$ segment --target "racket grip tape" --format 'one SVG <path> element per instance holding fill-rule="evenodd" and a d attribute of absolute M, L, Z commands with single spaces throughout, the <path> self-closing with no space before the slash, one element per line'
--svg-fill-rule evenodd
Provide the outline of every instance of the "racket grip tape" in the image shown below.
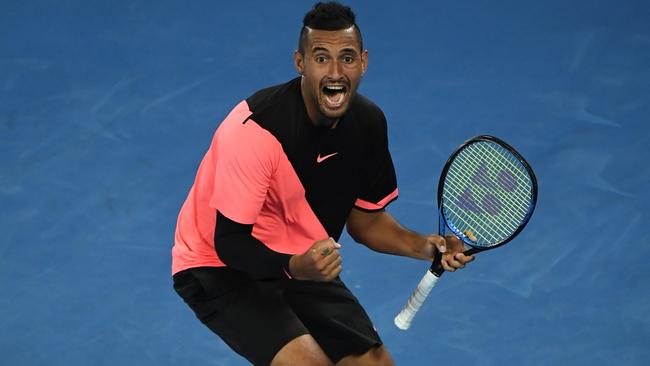
<path fill-rule="evenodd" d="M 395 317 L 394 322 L 397 327 L 402 330 L 408 330 L 413 319 L 432 289 L 440 278 L 434 274 L 429 269 L 424 276 L 400 313 Z"/>

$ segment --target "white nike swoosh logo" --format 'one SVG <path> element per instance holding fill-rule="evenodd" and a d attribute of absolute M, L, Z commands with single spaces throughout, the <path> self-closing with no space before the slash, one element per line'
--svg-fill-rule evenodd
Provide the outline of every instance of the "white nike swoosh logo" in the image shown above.
<path fill-rule="evenodd" d="M 319 163 L 320 163 L 329 158 L 338 154 L 338 152 L 335 152 L 337 153 L 333 153 L 322 157 L 321 158 L 320 153 L 317 157 L 316 162 Z"/>

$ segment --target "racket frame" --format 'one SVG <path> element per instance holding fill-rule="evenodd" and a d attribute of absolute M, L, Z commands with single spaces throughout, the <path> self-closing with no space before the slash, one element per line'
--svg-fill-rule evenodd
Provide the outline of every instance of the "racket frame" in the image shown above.
<path fill-rule="evenodd" d="M 448 228 L 466 245 L 471 247 L 463 253 L 466 255 L 472 255 L 481 252 L 499 247 L 507 243 L 516 237 L 525 227 L 533 213 L 536 206 L 538 189 L 536 176 L 530 165 L 521 154 L 510 145 L 504 141 L 496 137 L 489 135 L 480 135 L 472 138 L 461 144 L 449 157 L 446 162 L 440 175 L 438 186 L 437 194 L 439 225 L 439 235 L 444 236 Z M 443 197 L 444 185 L 447 174 L 453 162 L 459 153 L 465 149 L 470 144 L 481 142 L 486 141 L 495 143 L 507 150 L 523 165 L 531 179 L 531 204 L 529 210 L 517 229 L 508 237 L 504 240 L 487 247 L 475 245 L 465 234 L 456 231 L 449 224 L 443 213 Z M 436 252 L 430 270 L 435 275 L 439 277 L 444 273 L 444 269 L 441 263 L 442 253 Z"/>

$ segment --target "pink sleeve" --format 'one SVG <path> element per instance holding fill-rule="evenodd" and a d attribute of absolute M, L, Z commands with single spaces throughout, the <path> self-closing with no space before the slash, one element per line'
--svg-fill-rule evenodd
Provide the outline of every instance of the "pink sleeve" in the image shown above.
<path fill-rule="evenodd" d="M 266 130 L 262 128 L 255 122 L 249 119 L 244 123 L 241 115 L 230 115 L 221 125 L 213 143 L 216 144 L 213 150 L 215 165 L 214 189 L 210 201 L 211 206 L 233 221 L 244 224 L 254 224 L 265 201 L 269 185 L 276 168 L 281 146 L 277 140 Z"/>
<path fill-rule="evenodd" d="M 359 208 L 361 208 L 369 211 L 373 211 L 380 210 L 384 208 L 398 197 L 398 190 L 396 187 L 395 190 L 385 197 L 377 202 L 370 202 L 359 198 L 355 201 L 355 205 Z"/>

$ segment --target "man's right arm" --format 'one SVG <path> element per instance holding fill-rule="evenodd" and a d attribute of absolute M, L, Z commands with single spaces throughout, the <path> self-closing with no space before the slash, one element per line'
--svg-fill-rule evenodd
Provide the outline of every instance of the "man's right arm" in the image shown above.
<path fill-rule="evenodd" d="M 248 273 L 251 277 L 260 279 L 281 278 L 291 278 L 289 266 L 291 255 L 276 252 L 270 249 L 252 235 L 253 225 L 249 225 L 238 223 L 224 216 L 221 212 L 217 211 L 217 222 L 214 240 L 216 250 L 221 260 L 231 268 Z"/>
<path fill-rule="evenodd" d="M 316 241 L 305 253 L 298 255 L 290 255 L 273 251 L 252 235 L 253 225 L 249 225 L 238 223 L 224 216 L 221 212 L 217 211 L 217 222 L 214 239 L 216 251 L 223 262 L 231 268 L 247 273 L 252 277 L 257 279 L 294 278 L 300 280 L 329 281 L 337 277 L 342 270 L 339 249 L 340 245 L 331 238 Z"/>

